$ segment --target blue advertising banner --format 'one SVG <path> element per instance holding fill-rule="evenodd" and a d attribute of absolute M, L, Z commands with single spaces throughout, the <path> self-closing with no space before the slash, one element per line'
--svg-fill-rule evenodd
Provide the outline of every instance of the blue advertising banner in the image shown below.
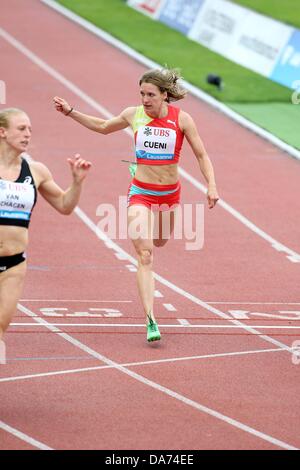
<path fill-rule="evenodd" d="M 195 20 L 204 0 L 167 0 L 164 5 L 160 13 L 158 20 L 179 31 L 186 35 L 187 35 Z"/>
<path fill-rule="evenodd" d="M 300 80 L 300 31 L 295 29 L 286 45 L 283 49 L 275 66 L 269 78 L 290 88 L 294 89 L 293 83 L 298 80 Z"/>

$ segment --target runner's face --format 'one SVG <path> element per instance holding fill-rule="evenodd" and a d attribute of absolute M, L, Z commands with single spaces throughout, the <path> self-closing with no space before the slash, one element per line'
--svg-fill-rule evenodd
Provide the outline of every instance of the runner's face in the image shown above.
<path fill-rule="evenodd" d="M 140 87 L 140 93 L 142 102 L 145 112 L 151 116 L 158 116 L 167 97 L 167 93 L 165 92 L 161 93 L 161 92 L 157 86 L 150 83 L 142 83 Z"/>
<path fill-rule="evenodd" d="M 23 152 L 27 150 L 31 137 L 32 132 L 31 128 L 31 124 L 29 118 L 26 114 L 21 113 L 19 114 L 14 114 L 9 117 L 9 126 L 7 129 L 1 128 L 2 130 L 1 135 L 5 140 L 8 145 L 19 152 Z"/>

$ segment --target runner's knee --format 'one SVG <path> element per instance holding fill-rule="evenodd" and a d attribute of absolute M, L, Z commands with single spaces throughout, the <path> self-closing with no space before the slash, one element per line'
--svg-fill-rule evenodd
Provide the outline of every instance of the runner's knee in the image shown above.
<path fill-rule="evenodd" d="M 152 264 L 153 258 L 153 254 L 151 249 L 142 249 L 138 251 L 138 253 L 139 263 L 143 266 L 148 266 Z"/>

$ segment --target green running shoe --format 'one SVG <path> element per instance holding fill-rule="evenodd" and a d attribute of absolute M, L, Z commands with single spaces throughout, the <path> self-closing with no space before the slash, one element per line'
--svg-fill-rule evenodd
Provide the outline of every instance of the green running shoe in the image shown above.
<path fill-rule="evenodd" d="M 149 342 L 156 341 L 161 339 L 161 336 L 158 327 L 157 323 L 153 321 L 151 317 L 148 316 L 149 320 L 149 322 L 147 326 L 147 341 Z"/>

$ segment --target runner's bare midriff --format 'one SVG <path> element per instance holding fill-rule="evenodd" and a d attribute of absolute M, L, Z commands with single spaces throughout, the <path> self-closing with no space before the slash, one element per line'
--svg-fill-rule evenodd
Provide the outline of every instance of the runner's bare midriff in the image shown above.
<path fill-rule="evenodd" d="M 12 255 L 24 252 L 27 246 L 28 242 L 28 231 L 26 228 L 22 227 L 7 226 L 3 225 L 4 226 L 0 226 L 0 256 L 12 256 Z"/>
<path fill-rule="evenodd" d="M 139 181 L 147 183 L 166 185 L 173 184 L 177 183 L 178 179 L 178 164 L 162 165 L 151 165 L 137 164 L 137 170 L 135 176 Z"/>

